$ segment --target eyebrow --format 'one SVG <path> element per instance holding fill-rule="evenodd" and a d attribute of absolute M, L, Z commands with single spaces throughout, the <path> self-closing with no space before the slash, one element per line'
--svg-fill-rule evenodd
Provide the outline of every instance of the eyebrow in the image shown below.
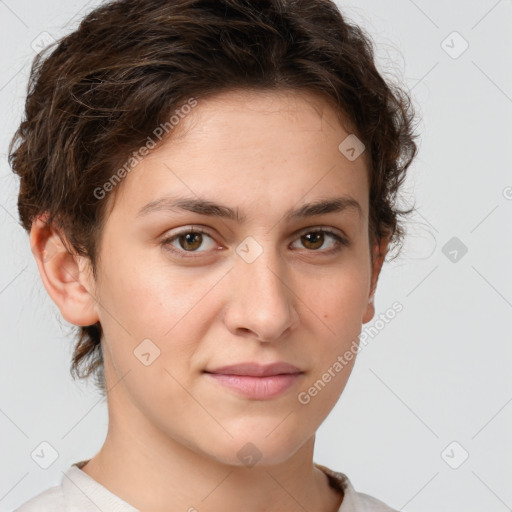
<path fill-rule="evenodd" d="M 168 196 L 150 202 L 143 206 L 136 215 L 137 218 L 142 217 L 154 212 L 165 211 L 172 211 L 178 209 L 188 211 L 199 214 L 209 216 L 228 219 L 241 223 L 245 222 L 247 218 L 238 208 L 232 208 L 203 198 L 173 197 Z M 285 215 L 285 219 L 289 221 L 299 219 L 332 213 L 339 213 L 347 210 L 354 211 L 361 217 L 363 212 L 359 203 L 353 198 L 349 196 L 341 196 L 330 198 L 317 200 L 317 201 L 305 204 L 295 209 L 289 210 Z"/>

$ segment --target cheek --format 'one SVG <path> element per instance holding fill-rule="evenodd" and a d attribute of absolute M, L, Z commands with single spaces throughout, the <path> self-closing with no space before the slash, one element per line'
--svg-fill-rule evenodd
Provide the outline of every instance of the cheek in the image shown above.
<path fill-rule="evenodd" d="M 329 414 L 340 398 L 346 385 L 352 371 L 355 361 L 355 354 L 350 361 L 342 358 L 348 346 L 341 344 L 326 351 L 321 363 L 316 367 L 310 378 L 306 380 L 297 395 L 296 400 L 297 401 L 296 408 L 303 422 L 311 422 L 312 430 L 317 430 L 320 425 Z M 357 347 L 353 350 L 357 353 Z"/>
<path fill-rule="evenodd" d="M 313 381 L 322 378 L 322 374 L 330 370 L 332 381 L 327 385 L 328 389 L 322 392 L 323 396 L 319 401 L 331 404 L 337 400 L 346 383 L 354 365 L 358 349 L 363 317 L 367 309 L 368 297 L 369 276 L 366 268 L 352 267 L 335 275 L 322 286 L 320 291 L 315 288 L 316 292 L 312 293 L 308 300 L 320 320 L 318 333 L 326 333 L 315 337 L 318 350 L 315 351 L 318 358 Z M 342 370 L 337 362 L 342 357 Z M 329 375 L 325 375 L 325 379 L 329 379 Z"/>
<path fill-rule="evenodd" d="M 305 291 L 305 303 L 329 326 L 337 333 L 340 326 L 349 326 L 360 321 L 367 305 L 370 279 L 368 269 L 353 265 L 321 277 L 309 282 Z"/>
<path fill-rule="evenodd" d="M 130 370 L 145 380 L 162 379 L 166 381 L 172 378 L 165 369 L 184 382 L 189 378 L 189 364 L 210 325 L 217 311 L 219 300 L 214 300 L 214 292 L 208 293 L 223 274 L 211 273 L 200 275 L 190 269 L 179 269 L 161 264 L 150 266 L 141 265 L 139 270 L 125 262 L 107 268 L 109 278 L 102 283 L 100 300 L 105 307 L 100 317 L 101 322 L 117 373 L 121 375 Z M 140 361 L 136 359 L 135 354 L 144 350 L 144 341 L 151 358 L 158 355 L 150 367 L 142 369 Z"/>
<path fill-rule="evenodd" d="M 132 252 L 129 257 L 117 259 L 114 254 L 110 255 L 108 267 L 104 271 L 106 277 L 101 287 L 100 294 L 102 302 L 120 324 L 135 336 L 160 338 L 184 318 L 199 300 L 201 291 L 197 279 L 188 272 L 180 270 L 164 264 L 166 262 L 149 263 L 147 258 Z M 113 319 L 108 314 L 104 315 L 106 323 L 112 323 Z"/>
<path fill-rule="evenodd" d="M 308 403 L 307 407 L 319 417 L 326 417 L 339 399 L 345 387 L 354 366 L 358 351 L 360 334 L 362 325 L 362 315 L 366 309 L 367 295 L 365 275 L 353 274 L 346 279 L 331 282 L 329 287 L 323 289 L 322 294 L 311 298 L 316 311 L 323 312 L 319 316 L 322 322 L 321 332 L 326 334 L 315 336 L 315 348 L 313 358 L 316 359 L 314 370 L 302 389 L 304 398 Z"/>

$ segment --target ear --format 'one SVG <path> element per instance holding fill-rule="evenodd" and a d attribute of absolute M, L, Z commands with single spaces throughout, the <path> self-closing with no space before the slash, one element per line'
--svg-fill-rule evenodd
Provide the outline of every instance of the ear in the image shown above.
<path fill-rule="evenodd" d="M 65 320 L 77 326 L 85 326 L 95 324 L 99 319 L 96 310 L 96 301 L 94 297 L 94 281 L 90 267 L 89 259 L 70 252 L 63 241 L 68 241 L 61 232 L 47 223 L 47 214 L 36 217 L 33 222 L 30 233 L 30 243 L 42 281 L 48 293 L 59 309 Z"/>
<path fill-rule="evenodd" d="M 367 323 L 374 317 L 375 313 L 374 298 L 378 280 L 383 263 L 387 252 L 389 241 L 389 237 L 383 237 L 372 247 L 373 255 L 373 260 L 371 264 L 372 268 L 371 273 L 371 279 L 370 288 L 367 307 L 364 315 L 363 316 L 362 323 Z"/>

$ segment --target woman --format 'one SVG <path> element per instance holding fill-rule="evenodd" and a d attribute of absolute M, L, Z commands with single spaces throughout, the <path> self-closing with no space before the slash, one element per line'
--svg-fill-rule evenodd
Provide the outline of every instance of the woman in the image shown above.
<path fill-rule="evenodd" d="M 45 288 L 67 321 L 79 327 L 72 368 L 79 377 L 93 376 L 108 400 L 109 430 L 103 447 L 94 457 L 71 465 L 59 486 L 44 491 L 17 510 L 163 510 L 214 511 L 241 508 L 247 511 L 393 511 L 385 503 L 356 491 L 346 475 L 313 462 L 315 432 L 340 398 L 354 364 L 362 324 L 373 319 L 376 284 L 386 254 L 403 232 L 395 199 L 416 150 L 412 128 L 413 114 L 407 94 L 384 81 L 374 65 L 371 43 L 361 29 L 346 22 L 332 1 L 324 0 L 248 2 L 244 0 L 121 0 L 98 7 L 46 57 L 38 57 L 33 67 L 24 120 L 12 141 L 9 161 L 21 180 L 19 208 Z"/>

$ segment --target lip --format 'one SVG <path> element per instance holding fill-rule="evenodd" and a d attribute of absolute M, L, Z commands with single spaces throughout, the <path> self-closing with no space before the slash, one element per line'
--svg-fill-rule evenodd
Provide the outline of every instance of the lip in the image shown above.
<path fill-rule="evenodd" d="M 293 365 L 285 362 L 277 362 L 265 365 L 261 365 L 257 363 L 248 362 L 246 363 L 241 363 L 222 367 L 211 370 L 205 370 L 207 373 L 244 376 L 264 377 L 285 374 L 292 374 L 303 373 L 300 369 Z"/>
<path fill-rule="evenodd" d="M 270 399 L 279 396 L 292 387 L 300 378 L 305 373 L 296 367 L 287 363 L 281 362 L 265 365 L 261 365 L 253 363 L 246 363 L 228 366 L 209 371 L 204 372 L 207 376 L 222 385 L 235 391 L 245 397 L 258 400 Z"/>
<path fill-rule="evenodd" d="M 206 375 L 222 385 L 234 390 L 239 393 L 248 398 L 259 400 L 270 399 L 278 396 L 283 393 L 295 384 L 303 374 L 302 373 L 284 374 L 263 377 L 234 375 L 211 373 L 206 373 Z"/>

